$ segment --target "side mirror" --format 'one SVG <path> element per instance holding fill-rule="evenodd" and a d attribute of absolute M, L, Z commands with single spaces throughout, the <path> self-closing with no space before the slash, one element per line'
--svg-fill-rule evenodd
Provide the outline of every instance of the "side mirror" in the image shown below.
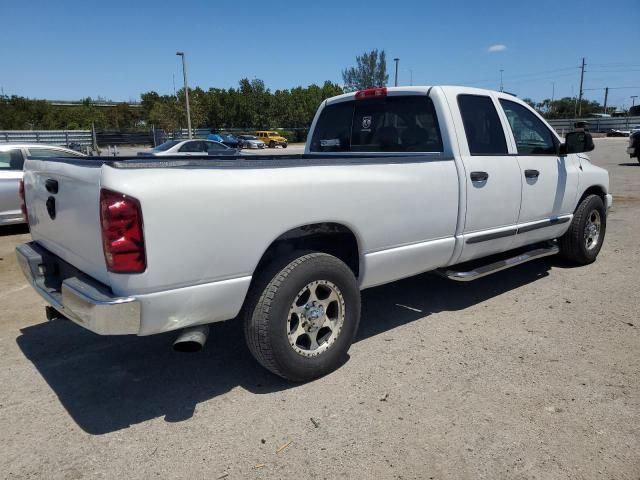
<path fill-rule="evenodd" d="M 563 156 L 569 154 L 587 152 L 594 150 L 594 145 L 591 133 L 580 131 L 566 133 L 565 143 L 561 144 L 559 153 Z"/>

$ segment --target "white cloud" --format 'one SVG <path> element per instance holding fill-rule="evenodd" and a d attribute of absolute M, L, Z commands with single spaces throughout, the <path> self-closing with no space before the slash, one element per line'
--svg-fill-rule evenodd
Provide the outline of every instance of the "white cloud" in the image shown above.
<path fill-rule="evenodd" d="M 487 52 L 491 53 L 504 51 L 507 50 L 507 46 L 503 44 L 493 44 L 495 45 L 491 45 L 487 48 Z"/>

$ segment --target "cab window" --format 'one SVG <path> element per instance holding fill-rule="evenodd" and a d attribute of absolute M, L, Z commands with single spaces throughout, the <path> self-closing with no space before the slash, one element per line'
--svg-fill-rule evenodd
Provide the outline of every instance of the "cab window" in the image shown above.
<path fill-rule="evenodd" d="M 530 155 L 555 155 L 557 151 L 557 144 L 554 136 L 546 125 L 532 112 L 525 107 L 515 102 L 507 100 L 501 99 L 500 103 L 506 115 L 516 143 L 517 149 L 519 154 Z"/>
<path fill-rule="evenodd" d="M 406 95 L 358 100 L 343 102 L 326 107 L 318 121 L 314 133 L 311 146 L 311 151 L 392 152 L 439 152 L 443 150 L 442 141 L 436 113 L 431 99 L 423 95 Z"/>
<path fill-rule="evenodd" d="M 468 144 L 471 155 L 507 155 L 508 153 L 506 141 L 502 125 L 492 99 L 488 96 L 463 94 L 458 96 L 457 100 L 461 115 Z"/>

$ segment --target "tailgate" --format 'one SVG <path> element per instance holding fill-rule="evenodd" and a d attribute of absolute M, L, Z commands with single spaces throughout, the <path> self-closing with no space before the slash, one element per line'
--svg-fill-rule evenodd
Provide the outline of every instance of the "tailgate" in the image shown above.
<path fill-rule="evenodd" d="M 25 163 L 25 172 L 24 177 L 26 202 L 29 215 L 29 224 L 33 239 L 42 246 L 83 272 L 108 285 L 109 281 L 103 252 L 100 219 L 99 201 L 102 164 L 98 161 L 60 159 L 50 160 L 28 159 Z"/>

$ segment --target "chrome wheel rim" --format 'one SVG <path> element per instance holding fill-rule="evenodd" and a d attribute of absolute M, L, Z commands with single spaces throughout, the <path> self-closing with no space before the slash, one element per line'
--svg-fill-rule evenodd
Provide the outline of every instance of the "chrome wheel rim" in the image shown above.
<path fill-rule="evenodd" d="M 316 356 L 329 349 L 339 336 L 344 323 L 345 315 L 345 305 L 343 296 L 339 288 L 331 282 L 324 280 L 317 280 L 309 283 L 299 291 L 292 303 L 289 312 L 286 328 L 289 344 L 296 353 L 306 357 Z"/>
<path fill-rule="evenodd" d="M 588 250 L 592 250 L 597 247 L 599 241 L 601 230 L 601 216 L 598 210 L 592 210 L 589 214 L 586 222 L 584 232 L 584 236 L 585 248 Z"/>

